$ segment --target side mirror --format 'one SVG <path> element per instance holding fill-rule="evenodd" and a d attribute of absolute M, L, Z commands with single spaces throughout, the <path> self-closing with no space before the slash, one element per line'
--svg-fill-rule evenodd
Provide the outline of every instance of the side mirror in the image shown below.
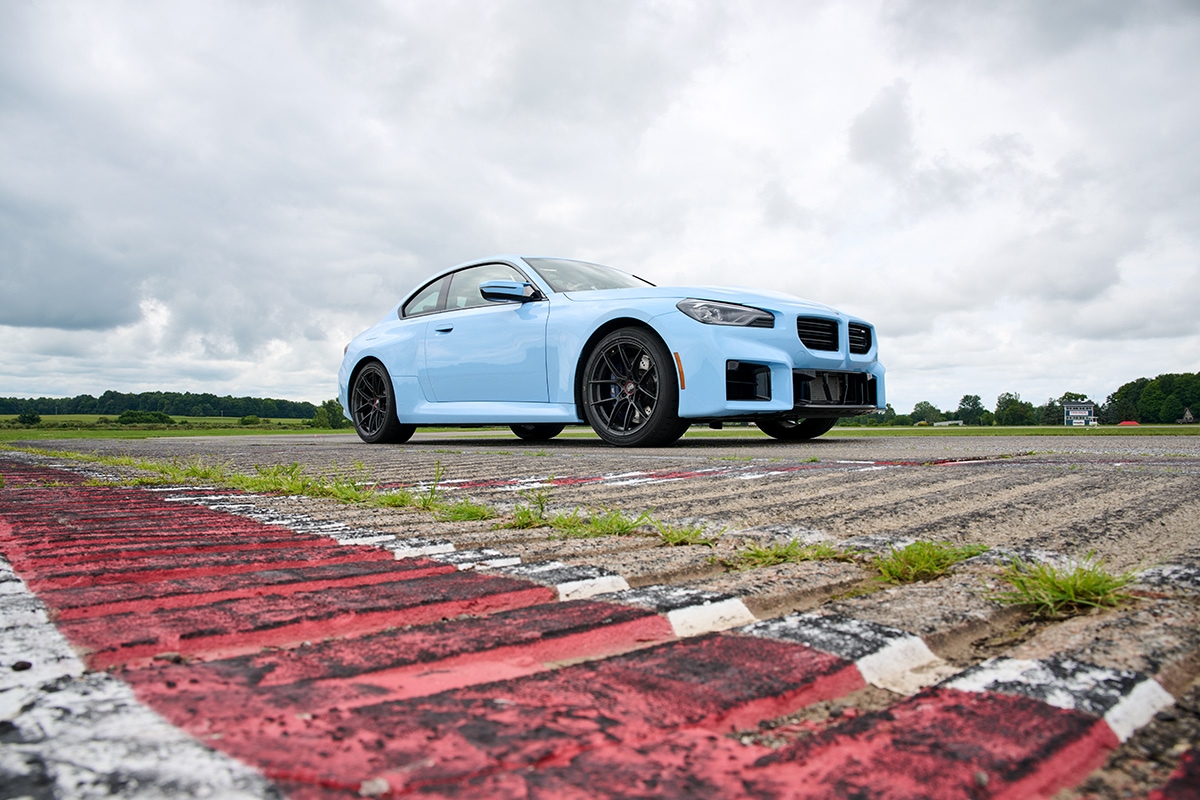
<path fill-rule="evenodd" d="M 498 302 L 528 302 L 541 299 L 541 293 L 532 284 L 524 282 L 501 280 L 494 280 L 482 283 L 479 288 L 481 296 L 487 301 Z"/>

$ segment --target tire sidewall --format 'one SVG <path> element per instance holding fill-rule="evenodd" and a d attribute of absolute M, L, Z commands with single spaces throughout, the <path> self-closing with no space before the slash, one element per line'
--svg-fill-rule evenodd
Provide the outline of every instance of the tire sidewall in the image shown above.
<path fill-rule="evenodd" d="M 360 381 L 370 374 L 377 374 L 382 381 L 387 407 L 384 424 L 373 434 L 366 434 L 361 427 L 359 419 L 351 411 L 356 432 L 362 441 L 370 444 L 383 443 L 401 443 L 408 440 L 415 430 L 414 426 L 402 424 L 397 420 L 395 391 L 389 374 L 383 364 L 377 361 L 372 361 L 360 367 L 351 384 L 348 398 L 353 408 L 354 393 Z"/>
<path fill-rule="evenodd" d="M 610 444 L 618 446 L 660 446 L 677 440 L 689 425 L 677 416 L 679 397 L 678 381 L 674 363 L 666 346 L 653 332 L 637 327 L 626 327 L 615 330 L 603 337 L 591 351 L 585 363 L 583 375 L 584 416 L 600 438 Z M 659 397 L 652 412 L 645 422 L 629 434 L 622 434 L 609 430 L 600 415 L 593 410 L 588 383 L 602 353 L 621 341 L 630 341 L 644 347 L 654 360 L 659 386 Z"/>

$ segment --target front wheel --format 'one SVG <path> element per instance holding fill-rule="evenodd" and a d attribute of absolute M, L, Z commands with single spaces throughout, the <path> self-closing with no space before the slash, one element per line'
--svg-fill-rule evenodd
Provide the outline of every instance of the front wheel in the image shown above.
<path fill-rule="evenodd" d="M 629 327 L 614 331 L 603 338 L 589 354 L 583 372 L 584 416 L 602 440 L 615 446 L 663 446 L 675 441 L 689 428 L 689 422 L 678 417 L 678 381 L 673 360 L 665 345 L 651 332 L 641 328 Z"/>
<path fill-rule="evenodd" d="M 404 443 L 414 434 L 415 426 L 401 424 L 397 418 L 393 386 L 386 369 L 381 363 L 372 361 L 363 366 L 355 376 L 349 391 L 350 412 L 359 437 L 366 443 Z"/>
<path fill-rule="evenodd" d="M 565 424 L 537 423 L 515 424 L 510 426 L 511 431 L 524 441 L 548 441 L 557 435 L 565 428 Z"/>
<path fill-rule="evenodd" d="M 819 417 L 794 420 L 767 420 L 756 422 L 757 427 L 765 433 L 774 438 L 783 441 L 797 441 L 813 439 L 829 431 L 837 422 L 839 418 L 833 417 L 824 418 Z"/>

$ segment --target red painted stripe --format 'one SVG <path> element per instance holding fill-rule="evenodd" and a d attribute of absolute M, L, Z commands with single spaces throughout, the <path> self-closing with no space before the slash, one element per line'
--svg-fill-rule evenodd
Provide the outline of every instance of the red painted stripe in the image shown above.
<path fill-rule="evenodd" d="M 504 577 L 457 571 L 410 580 L 325 591 L 226 600 L 199 607 L 166 610 L 148 614 L 131 613 L 95 618 L 60 621 L 59 628 L 71 642 L 89 653 L 86 660 L 93 669 L 148 663 L 154 655 L 168 652 L 216 658 L 252 652 L 267 646 L 284 647 L 332 636 L 356 636 L 394 626 L 421 624 L 464 614 L 482 614 L 556 600 L 553 589 Z"/>
<path fill-rule="evenodd" d="M 261 596 L 266 594 L 285 595 L 308 591 L 322 591 L 453 572 L 454 566 L 423 558 L 394 559 L 339 563 L 199 578 L 137 583 L 122 583 L 61 589 L 42 590 L 40 598 L 56 612 L 56 619 L 67 620 L 195 606 L 226 600 Z"/>
<path fill-rule="evenodd" d="M 356 790 L 365 779 L 384 777 L 393 789 L 456 782 L 492 773 L 560 762 L 588 750 L 617 743 L 635 746 L 681 728 L 701 726 L 724 731 L 859 688 L 864 684 L 854 665 L 803 646 L 749 637 L 710 635 L 517 679 L 356 708 L 322 707 L 309 701 L 306 684 L 294 684 L 290 705 L 268 714 L 261 708 L 229 705 L 217 720 L 199 700 L 160 708 L 172 721 L 228 753 L 257 766 L 273 778 Z"/>
<path fill-rule="evenodd" d="M 1058 709 L 1028 697 L 977 693 L 934 688 L 883 711 L 864 715 L 756 761 L 754 773 L 744 776 L 753 793 L 781 793 L 800 798 L 852 798 L 876 794 L 885 775 L 888 798 L 956 798 L 980 796 L 1020 799 L 1051 796 L 1057 789 L 1074 784 L 1103 763 L 1109 751 L 1119 745 L 1116 737 L 1104 721 L 1082 712 Z"/>
<path fill-rule="evenodd" d="M 513 610 L 481 618 L 456 620 L 370 635 L 353 640 L 326 641 L 288 651 L 275 651 L 199 664 L 160 664 L 124 673 L 142 700 L 173 719 L 188 719 L 188 710 L 204 704 L 201 697 L 222 697 L 220 707 L 205 710 L 205 723 L 211 730 L 218 718 L 233 712 L 240 720 L 251 708 L 259 718 L 297 715 L 307 710 L 336 707 L 343 709 L 410 697 L 426 696 L 450 689 L 537 673 L 556 661 L 608 656 L 674 636 L 670 624 L 660 616 L 647 610 L 588 601 L 571 601 L 548 608 L 543 606 Z"/>
<path fill-rule="evenodd" d="M 282 553 L 270 553 L 270 558 L 254 553 L 240 553 L 223 556 L 207 556 L 203 563 L 195 566 L 174 566 L 178 560 L 165 559 L 159 564 L 140 564 L 133 568 L 96 573 L 81 567 L 77 570 L 42 576 L 30 576 L 14 563 L 14 568 L 21 572 L 30 588 L 36 592 L 52 589 L 126 583 L 152 583 L 162 581 L 236 575 L 271 570 L 303 568 L 317 562 L 325 565 L 354 562 L 372 559 L 383 561 L 394 560 L 390 553 L 370 550 L 362 547 L 345 546 L 332 549 L 321 547 L 298 547 Z"/>

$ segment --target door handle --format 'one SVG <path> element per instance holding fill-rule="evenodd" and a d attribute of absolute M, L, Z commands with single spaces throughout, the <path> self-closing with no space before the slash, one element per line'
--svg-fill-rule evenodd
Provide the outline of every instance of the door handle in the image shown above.
<path fill-rule="evenodd" d="M 449 324 L 444 324 L 435 327 L 435 331 L 439 333 L 450 333 L 453 329 L 453 325 Z"/>

